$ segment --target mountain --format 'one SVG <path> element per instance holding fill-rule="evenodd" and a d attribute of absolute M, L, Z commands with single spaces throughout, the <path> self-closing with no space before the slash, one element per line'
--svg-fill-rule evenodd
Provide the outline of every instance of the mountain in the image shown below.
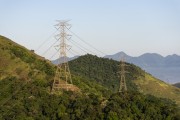
<path fill-rule="evenodd" d="M 138 63 L 135 63 L 139 66 L 144 67 L 156 67 L 154 66 L 159 67 L 161 67 L 164 63 L 160 61 L 163 61 L 163 57 L 161 55 L 154 53 L 147 53 L 145 54 L 144 54 L 138 57 L 139 60 L 138 61 L 136 57 L 136 62 Z M 133 62 L 132 58 L 131 61 Z"/>
<path fill-rule="evenodd" d="M 164 57 L 158 54 L 154 53 L 146 53 L 138 57 L 133 57 L 129 56 L 123 52 L 119 52 L 119 53 L 112 55 L 108 55 L 103 58 L 107 58 L 112 59 L 118 61 L 119 61 L 123 55 L 127 62 L 132 63 L 140 67 L 146 71 L 150 73 L 154 76 L 166 82 L 170 83 L 174 83 L 179 82 L 180 74 L 180 56 L 176 55 L 177 54 L 171 55 L 167 55 L 169 56 Z"/>
<path fill-rule="evenodd" d="M 116 74 L 119 70 L 117 61 L 96 57 L 98 56 L 89 55 L 81 56 L 78 58 L 69 62 L 72 75 L 73 83 L 80 91 L 64 91 L 62 90 L 55 94 L 50 93 L 56 68 L 51 62 L 37 55 L 33 52 L 3 36 L 0 36 L 0 113 L 0 119 L 5 120 L 48 120 L 74 120 L 95 119 L 99 120 L 122 119 L 178 119 L 180 114 L 178 107 L 174 102 L 175 100 L 179 105 L 179 97 L 180 90 L 155 78 L 142 70 L 138 67 L 132 64 L 126 63 L 128 66 L 127 70 L 131 73 L 126 75 L 127 79 L 128 92 L 124 93 L 117 93 L 119 79 Z"/>
<path fill-rule="evenodd" d="M 179 88 L 180 88 L 180 83 L 176 83 L 174 84 L 172 85 Z"/>
<path fill-rule="evenodd" d="M 117 53 L 113 55 L 107 55 L 103 58 L 108 58 L 118 61 L 121 59 L 119 58 L 126 58 L 126 60 L 130 60 L 132 57 L 127 55 L 127 54 L 123 52 L 118 52 L 120 53 Z"/>
<path fill-rule="evenodd" d="M 167 55 L 169 56 L 165 57 L 165 63 L 166 67 L 180 67 L 180 56 L 179 56 L 175 54 L 171 55 Z"/>
<path fill-rule="evenodd" d="M 52 63 L 56 65 L 60 63 L 63 63 L 64 59 L 62 56 L 60 59 L 52 60 Z M 75 56 L 70 58 L 68 57 L 64 58 L 68 61 L 70 61 L 78 58 L 80 56 Z"/>

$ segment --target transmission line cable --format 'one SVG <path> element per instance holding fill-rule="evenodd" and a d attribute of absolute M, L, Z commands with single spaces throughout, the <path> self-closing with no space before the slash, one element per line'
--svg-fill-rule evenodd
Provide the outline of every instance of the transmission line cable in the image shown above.
<path fill-rule="evenodd" d="M 89 53 L 95 54 L 97 54 L 92 51 L 86 48 L 79 44 L 74 40 L 71 39 L 70 43 L 71 41 L 72 45 L 74 42 L 74 46 L 76 43 L 76 47 L 81 48 L 82 48 L 88 52 L 85 53 L 91 52 Z"/>
<path fill-rule="evenodd" d="M 89 53 L 77 45 L 75 44 L 71 41 L 70 40 L 71 43 L 81 50 L 86 53 Z"/>
<path fill-rule="evenodd" d="M 96 53 L 90 50 L 89 50 L 76 42 L 75 41 L 71 39 L 69 42 L 70 42 L 74 45 L 81 50 L 86 53 L 89 53 L 96 54 Z"/>
<path fill-rule="evenodd" d="M 58 41 L 59 40 L 56 40 L 44 53 L 41 55 L 45 55 Z"/>
<path fill-rule="evenodd" d="M 49 61 L 50 60 L 56 55 L 58 54 L 56 53 L 58 53 L 60 48 L 50 57 Z"/>
<path fill-rule="evenodd" d="M 54 37 L 54 35 L 57 31 L 57 30 L 53 32 L 50 36 L 45 39 L 46 40 L 42 42 L 35 51 L 38 51 L 48 40 L 49 42 L 49 40 L 53 35 Z"/>
<path fill-rule="evenodd" d="M 69 51 L 70 54 L 74 56 L 76 56 L 76 54 L 75 54 L 71 51 Z"/>
<path fill-rule="evenodd" d="M 104 55 L 108 55 L 107 54 L 99 50 L 92 45 L 87 42 L 80 37 L 76 34 L 70 30 L 68 29 L 70 32 L 80 40 L 83 42 L 87 45 L 94 49 L 100 53 Z"/>
<path fill-rule="evenodd" d="M 78 52 L 72 49 L 70 49 L 70 52 L 73 52 L 77 54 L 74 56 L 78 55 L 78 56 L 82 55 Z"/>

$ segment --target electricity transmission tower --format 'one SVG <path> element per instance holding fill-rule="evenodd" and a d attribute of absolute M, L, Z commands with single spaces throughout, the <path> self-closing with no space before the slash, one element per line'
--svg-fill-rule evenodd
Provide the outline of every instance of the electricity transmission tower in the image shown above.
<path fill-rule="evenodd" d="M 70 26 L 72 25 L 68 24 L 68 21 L 56 21 L 59 23 L 55 25 L 55 27 L 59 32 L 60 33 L 55 36 L 56 41 L 57 40 L 60 41 L 58 47 L 59 47 L 58 52 L 59 50 L 59 64 L 57 65 L 57 69 L 55 75 L 53 84 L 52 88 L 52 92 L 58 91 L 62 89 L 64 89 L 69 90 L 67 89 L 71 88 L 72 84 L 72 80 L 70 71 L 67 59 L 67 48 L 70 46 L 66 44 L 66 40 L 70 39 L 69 34 L 67 34 L 66 30 L 68 30 L 72 27 Z M 62 60 L 64 61 L 60 61 L 60 59 Z"/>
<path fill-rule="evenodd" d="M 123 57 L 120 61 L 120 66 L 119 64 L 120 68 L 120 71 L 118 72 L 120 75 L 120 81 L 119 88 L 119 92 L 126 92 L 127 90 L 126 81 L 125 74 L 129 72 L 125 71 L 125 66 L 126 66 L 124 58 Z"/>

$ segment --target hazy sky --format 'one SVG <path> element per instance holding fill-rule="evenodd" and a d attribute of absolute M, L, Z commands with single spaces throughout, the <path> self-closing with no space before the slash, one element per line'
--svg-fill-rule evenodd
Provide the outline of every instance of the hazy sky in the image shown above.
<path fill-rule="evenodd" d="M 147 52 L 154 53 L 158 53 L 164 56 L 174 53 L 180 55 L 180 0 L 0 0 L 0 34 L 5 36 L 26 47 L 29 49 L 37 49 L 44 41 L 49 40 L 36 52 L 41 55 L 56 41 L 53 37 L 50 37 L 55 31 L 54 25 L 57 24 L 55 20 L 68 19 L 72 20 L 68 23 L 72 24 L 71 32 L 72 31 L 99 50 L 107 54 L 112 54 L 123 51 L 132 56 L 137 56 Z M 87 45 L 73 35 L 72 39 L 82 46 L 86 47 L 89 51 L 93 51 L 100 56 L 104 55 Z M 44 56 L 49 59 L 56 51 L 53 46 Z M 69 43 L 72 47 L 72 49 L 80 54 L 86 54 L 82 50 L 78 48 L 71 43 Z"/>

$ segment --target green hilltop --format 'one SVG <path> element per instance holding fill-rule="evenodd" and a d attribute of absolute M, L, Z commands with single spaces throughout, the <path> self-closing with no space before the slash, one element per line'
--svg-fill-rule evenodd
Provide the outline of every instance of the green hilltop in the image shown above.
<path fill-rule="evenodd" d="M 71 70 L 72 70 L 73 74 L 83 76 L 87 78 L 91 78 L 91 80 L 97 82 L 103 86 L 104 86 L 114 92 L 118 91 L 120 78 L 118 78 L 118 72 L 120 69 L 118 65 L 120 64 L 119 62 L 112 60 L 111 60 L 104 58 L 100 58 L 96 56 L 90 55 L 80 56 L 79 58 L 69 62 Z M 126 63 L 127 67 L 125 68 L 129 73 L 126 74 L 127 87 L 129 91 L 138 91 L 144 94 L 148 94 L 153 95 L 157 97 L 163 98 L 167 98 L 176 101 L 180 106 L 180 89 L 177 88 L 160 80 L 157 79 L 151 75 L 140 68 L 132 64 Z"/>
<path fill-rule="evenodd" d="M 179 108 L 175 103 L 176 101 L 179 105 L 180 90 L 153 77 L 133 64 L 125 63 L 128 65 L 126 70 L 129 72 L 126 77 L 127 81 L 128 92 L 123 94 L 117 92 L 119 84 L 119 80 L 117 72 L 119 71 L 118 62 L 111 60 L 97 57 L 89 54 L 69 62 L 70 68 L 72 74 L 73 84 L 81 90 L 79 91 L 61 91 L 57 94 L 51 94 L 50 92 L 56 68 L 51 62 L 37 55 L 33 51 L 26 49 L 26 48 L 15 43 L 6 37 L 0 36 L 0 113 L 0 119 L 7 120 L 50 120 L 93 120 L 118 120 L 120 119 L 125 120 L 132 119 L 136 120 L 143 119 L 149 120 L 154 119 L 176 119 L 180 118 Z"/>

